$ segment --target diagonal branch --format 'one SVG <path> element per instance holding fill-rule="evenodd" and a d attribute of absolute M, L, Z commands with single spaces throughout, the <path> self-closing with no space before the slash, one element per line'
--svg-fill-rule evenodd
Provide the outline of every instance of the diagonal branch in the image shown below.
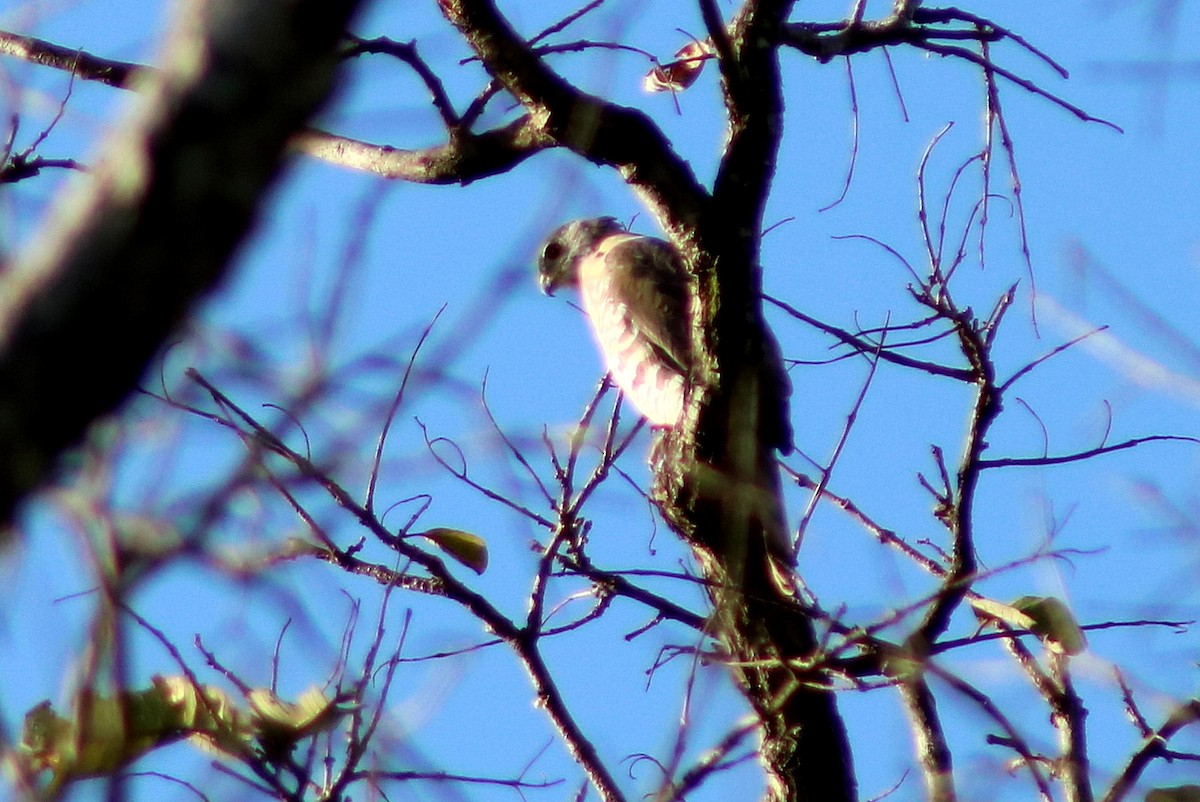
<path fill-rule="evenodd" d="M 1156 758 L 1164 757 L 1167 752 L 1167 742 L 1181 730 L 1200 721 L 1200 699 L 1191 699 L 1175 708 L 1161 726 L 1145 735 L 1137 749 L 1117 775 L 1111 786 L 1102 798 L 1102 802 L 1119 802 L 1126 798 L 1147 766 Z"/>
<path fill-rule="evenodd" d="M 897 685 L 909 719 L 916 746 L 917 756 L 925 782 L 928 799 L 932 802 L 954 802 L 957 798 L 954 783 L 951 754 L 937 709 L 935 698 L 925 677 L 919 675 L 905 679 Z"/>
<path fill-rule="evenodd" d="M 292 147 L 313 157 L 347 168 L 375 174 L 381 177 L 430 184 L 465 184 L 510 170 L 532 156 L 557 144 L 537 127 L 529 116 L 523 116 L 501 127 L 481 133 L 461 132 L 451 135 L 446 143 L 428 148 L 412 150 L 368 143 L 312 129 L 301 132 L 292 141 Z"/>
<path fill-rule="evenodd" d="M 287 140 L 322 104 L 333 84 L 335 46 L 358 3 L 271 0 L 248 5 L 216 0 L 182 14 L 162 71 L 149 79 L 146 103 L 122 125 L 92 177 L 58 207 L 34 245 L 0 281 L 0 449 L 0 525 L 9 522 L 18 499 L 48 478 L 57 453 L 77 442 L 91 421 L 115 408 L 132 389 L 164 340 L 172 334 L 193 304 L 215 286 L 224 273 L 235 248 L 255 220 L 260 199 L 281 169 Z"/>
<path fill-rule="evenodd" d="M 878 358 L 901 366 L 913 368 L 934 375 L 950 378 L 969 383 L 974 380 L 974 374 L 968 369 L 951 367 L 910 357 L 892 350 L 882 348 L 877 344 L 845 330 L 823 322 L 778 299 L 764 295 L 765 300 L 797 319 L 833 336 L 854 350 L 865 355 L 873 355 L 878 351 Z"/>
<path fill-rule="evenodd" d="M 136 81 L 153 74 L 154 69 L 139 64 L 95 57 L 81 51 L 63 47 L 38 38 L 0 30 L 0 54 L 16 57 L 35 64 L 68 71 L 83 80 L 96 81 L 118 88 L 127 89 L 132 88 Z"/>
<path fill-rule="evenodd" d="M 358 41 L 342 57 L 359 52 L 398 52 L 416 69 L 429 88 L 436 108 L 448 126 L 446 143 L 422 149 L 404 149 L 352 139 L 312 128 L 301 129 L 289 144 L 292 149 L 333 164 L 389 178 L 429 184 L 465 184 L 510 170 L 531 156 L 557 144 L 526 116 L 481 134 L 470 131 L 465 119 L 450 124 L 453 113 L 439 81 L 417 56 L 413 45 L 382 40 Z M 17 57 L 36 64 L 71 72 L 74 77 L 128 90 L 137 90 L 158 74 L 155 67 L 113 60 L 66 48 L 38 38 L 0 31 L 0 54 Z"/>
<path fill-rule="evenodd" d="M 617 167 L 628 184 L 634 188 L 677 244 L 691 239 L 707 205 L 708 195 L 685 160 L 676 153 L 662 131 L 642 112 L 610 103 L 577 89 L 547 66 L 505 20 L 491 0 L 439 0 L 442 13 L 459 30 L 491 74 L 521 102 L 540 131 L 593 163 Z"/>

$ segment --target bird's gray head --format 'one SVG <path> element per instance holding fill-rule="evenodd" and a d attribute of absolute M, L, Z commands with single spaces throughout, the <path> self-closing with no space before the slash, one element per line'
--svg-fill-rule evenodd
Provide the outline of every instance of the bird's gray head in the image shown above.
<path fill-rule="evenodd" d="M 578 279 L 579 262 L 596 247 L 601 240 L 612 234 L 624 232 L 625 228 L 613 216 L 571 221 L 560 227 L 549 236 L 541 248 L 538 259 L 538 271 L 540 284 L 545 294 L 552 295 L 559 287 L 574 285 Z"/>

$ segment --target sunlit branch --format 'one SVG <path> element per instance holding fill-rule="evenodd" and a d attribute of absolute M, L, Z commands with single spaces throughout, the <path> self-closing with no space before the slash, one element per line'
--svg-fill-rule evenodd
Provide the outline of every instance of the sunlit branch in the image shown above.
<path fill-rule="evenodd" d="M 1087 747 L 1087 731 L 1085 725 L 1087 711 L 1074 687 L 1070 671 L 1070 656 L 1051 651 L 1048 655 L 1051 676 L 1054 682 L 1054 694 L 1047 699 L 1051 711 L 1051 721 L 1058 732 L 1062 759 L 1061 779 L 1068 802 L 1093 802 L 1093 791 L 1089 774 L 1090 760 Z"/>
<path fill-rule="evenodd" d="M 299 133 L 291 143 L 294 149 L 333 164 L 389 178 L 429 184 L 468 184 L 476 180 L 506 172 L 537 153 L 555 145 L 554 141 L 539 130 L 527 115 L 498 128 L 480 133 L 458 132 L 445 144 L 422 149 L 405 149 L 370 143 L 312 129 Z"/>
<path fill-rule="evenodd" d="M 407 149 L 366 142 L 315 129 L 299 131 L 290 144 L 292 149 L 334 164 L 388 178 L 431 184 L 463 184 L 508 171 L 531 156 L 558 143 L 523 117 L 491 130 L 475 133 L 465 126 L 466 118 L 455 117 L 436 75 L 426 69 L 422 71 L 440 114 L 462 124 L 447 127 L 448 137 L 444 144 L 417 149 Z M 18 57 L 39 65 L 69 71 L 77 78 L 101 82 L 120 89 L 138 89 L 159 72 L 156 67 L 102 58 L 77 50 L 70 50 L 41 39 L 0 31 L 0 54 Z M 411 45 L 384 40 L 358 41 L 357 47 L 364 52 L 391 52 L 397 48 L 406 53 Z M 44 163 L 41 167 L 70 166 L 57 159 L 55 164 Z"/>
<path fill-rule="evenodd" d="M 709 749 L 701 759 L 656 797 L 656 802 L 675 802 L 686 799 L 690 792 L 700 787 L 702 783 L 715 773 L 731 767 L 739 762 L 729 760 L 730 754 L 754 736 L 759 730 L 758 721 L 752 721 L 735 728 L 722 738 L 721 742 Z"/>
<path fill-rule="evenodd" d="M 99 82 L 118 88 L 129 89 L 138 80 L 149 77 L 156 71 L 140 64 L 96 57 L 77 49 L 66 48 L 38 38 L 0 30 L 0 54 L 18 58 L 40 65 L 70 72 L 79 79 Z"/>
<path fill-rule="evenodd" d="M 938 714 L 935 700 L 927 681 L 919 674 L 897 683 L 910 723 L 910 728 L 914 736 L 918 762 L 921 768 L 930 802 L 952 802 L 957 799 L 954 784 L 950 749 Z"/>

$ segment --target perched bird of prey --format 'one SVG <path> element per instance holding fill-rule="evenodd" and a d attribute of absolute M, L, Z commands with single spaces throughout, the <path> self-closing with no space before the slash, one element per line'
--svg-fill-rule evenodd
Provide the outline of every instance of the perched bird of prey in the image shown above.
<path fill-rule="evenodd" d="M 672 427 L 680 421 L 696 365 L 692 337 L 697 297 L 692 279 L 674 248 L 662 240 L 629 232 L 613 217 L 602 217 L 569 222 L 551 233 L 539 253 L 538 268 L 542 289 L 549 294 L 562 287 L 577 287 L 610 375 L 633 405 L 656 427 Z M 792 434 L 786 411 L 791 382 L 778 368 L 778 346 L 768 332 L 764 332 L 762 345 L 769 356 L 762 372 L 762 424 L 766 441 L 786 454 L 792 450 Z"/>
<path fill-rule="evenodd" d="M 695 297 L 689 276 L 675 250 L 662 240 L 630 233 L 612 216 L 568 222 L 550 235 L 539 254 L 538 268 L 541 285 L 547 295 L 564 286 L 577 288 L 612 379 L 643 416 L 655 427 L 672 427 L 680 420 L 694 360 L 691 336 L 692 308 Z"/>
<path fill-rule="evenodd" d="M 553 232 L 544 243 L 537 262 L 542 290 L 551 295 L 561 287 L 577 287 L 609 373 L 629 401 L 656 427 L 667 428 L 677 425 L 689 401 L 690 384 L 697 379 L 692 327 L 696 325 L 698 297 L 690 275 L 673 246 L 659 239 L 630 233 L 612 216 L 568 222 Z M 795 592 L 792 583 L 793 550 L 784 512 L 775 495 L 763 487 L 756 492 L 743 486 L 737 493 L 751 516 L 762 525 L 767 547 L 771 580 L 785 593 Z M 758 402 L 762 428 L 758 435 L 786 454 L 792 450 L 791 429 L 786 414 L 790 383 L 779 367 L 778 346 L 766 330 L 761 341 L 765 352 Z M 713 488 L 725 487 L 722 475 L 710 470 Z"/>

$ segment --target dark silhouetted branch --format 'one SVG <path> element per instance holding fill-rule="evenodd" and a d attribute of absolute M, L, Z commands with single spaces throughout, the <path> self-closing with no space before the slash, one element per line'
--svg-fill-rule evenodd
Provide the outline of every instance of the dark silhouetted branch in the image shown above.
<path fill-rule="evenodd" d="M 255 220 L 260 198 L 281 169 L 287 141 L 323 103 L 333 83 L 334 51 L 357 2 L 274 2 L 252 4 L 214 3 L 203 12 L 189 11 L 161 71 L 147 80 L 147 102 L 134 118 L 126 120 L 91 179 L 60 205 L 31 249 L 0 282 L 0 453 L 5 453 L 0 481 L 0 522 L 7 523 L 19 498 L 47 479 L 58 453 L 77 442 L 93 419 L 114 409 L 132 389 L 159 348 L 194 304 L 219 282 L 237 244 Z M 126 74 L 107 73 L 109 80 L 124 85 Z M 208 59 L 195 56 L 202 36 Z M 79 73 L 79 57 L 69 67 Z"/>

